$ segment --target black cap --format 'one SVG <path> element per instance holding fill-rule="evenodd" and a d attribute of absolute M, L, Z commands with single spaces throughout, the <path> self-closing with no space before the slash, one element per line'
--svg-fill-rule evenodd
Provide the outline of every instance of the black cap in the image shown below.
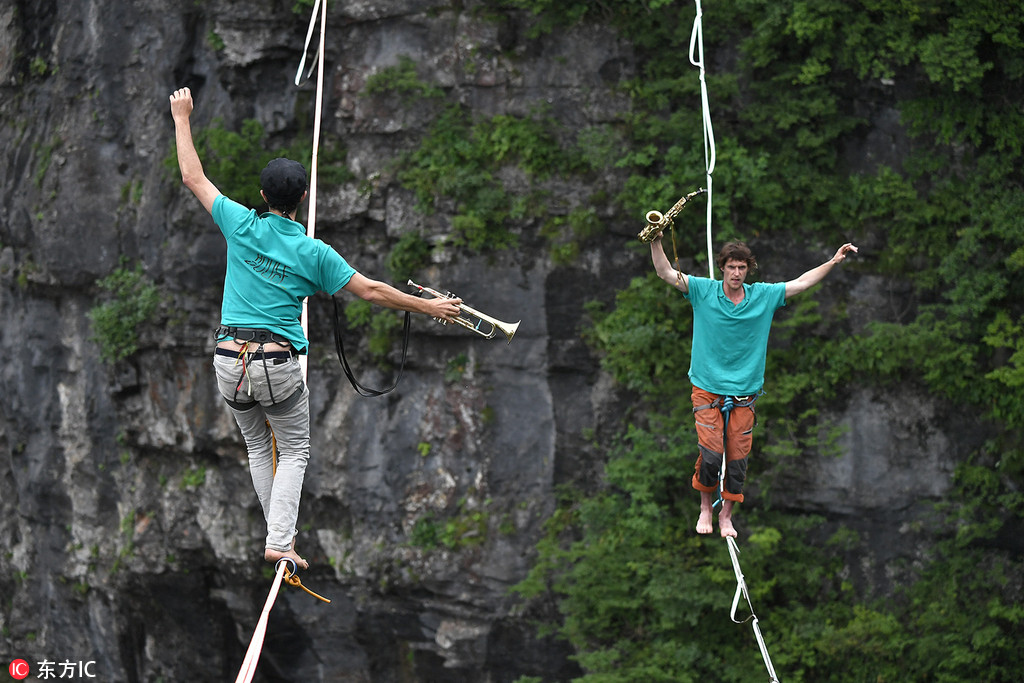
<path fill-rule="evenodd" d="M 275 158 L 269 162 L 260 175 L 260 183 L 267 200 L 269 206 L 276 209 L 295 209 L 308 187 L 305 168 L 298 162 L 284 158 Z"/>

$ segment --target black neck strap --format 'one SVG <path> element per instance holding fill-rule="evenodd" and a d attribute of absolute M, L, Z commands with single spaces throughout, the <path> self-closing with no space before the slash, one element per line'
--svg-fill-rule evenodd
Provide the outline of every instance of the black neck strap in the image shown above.
<path fill-rule="evenodd" d="M 401 362 L 396 379 L 390 387 L 380 390 L 365 387 L 358 382 L 353 373 L 347 360 L 344 349 L 340 326 L 340 320 L 341 314 L 337 298 L 331 296 L 334 306 L 334 330 L 337 354 L 341 365 L 349 381 L 356 392 L 365 397 L 374 397 L 383 395 L 390 392 L 396 388 L 403 373 L 406 361 L 410 334 L 410 322 L 411 314 L 407 311 L 405 312 L 403 328 L 403 338 Z"/>

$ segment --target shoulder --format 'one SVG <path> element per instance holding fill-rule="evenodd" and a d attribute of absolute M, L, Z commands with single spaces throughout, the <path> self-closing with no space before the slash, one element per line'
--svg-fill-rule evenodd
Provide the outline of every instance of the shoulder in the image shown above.
<path fill-rule="evenodd" d="M 717 281 L 704 277 L 692 275 L 688 275 L 688 286 L 691 292 L 697 295 L 704 295 L 713 288 Z"/>
<path fill-rule="evenodd" d="M 752 293 L 755 297 L 765 299 L 777 306 L 784 305 L 786 296 L 786 282 L 774 283 L 759 282 L 748 286 L 748 291 Z"/>
<path fill-rule="evenodd" d="M 225 195 L 219 194 L 214 200 L 211 210 L 211 214 L 215 222 L 224 228 L 226 224 L 233 224 L 246 221 L 250 221 L 256 217 L 256 212 L 236 202 Z"/>

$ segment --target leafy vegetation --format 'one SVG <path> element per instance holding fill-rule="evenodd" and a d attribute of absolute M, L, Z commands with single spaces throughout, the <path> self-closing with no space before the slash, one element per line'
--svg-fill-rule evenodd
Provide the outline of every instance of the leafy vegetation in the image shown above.
<path fill-rule="evenodd" d="M 266 132 L 262 124 L 256 119 L 245 119 L 238 131 L 226 129 L 222 119 L 215 119 L 210 126 L 194 131 L 194 143 L 207 175 L 223 194 L 248 207 L 260 210 L 267 206 L 260 193 L 259 179 L 260 173 L 269 161 L 280 156 L 300 161 L 306 168 L 307 174 L 311 174 L 312 147 L 310 141 L 299 141 L 287 147 L 268 148 Z M 318 185 L 339 184 L 353 178 L 344 163 L 347 153 L 342 143 L 327 136 L 322 139 L 317 162 Z M 179 172 L 174 144 L 164 162 L 165 167 L 172 175 Z"/>
<path fill-rule="evenodd" d="M 94 334 L 93 340 L 99 344 L 101 359 L 110 364 L 128 357 L 138 350 L 138 329 L 140 325 L 151 321 L 159 306 L 161 298 L 158 288 L 145 275 L 141 263 L 130 269 L 122 260 L 122 265 L 108 276 L 98 281 L 97 285 L 102 291 L 107 293 L 106 300 L 91 309 L 89 314 Z"/>
<path fill-rule="evenodd" d="M 824 308 L 812 292 L 795 300 L 777 318 L 769 351 L 767 392 L 758 403 L 762 425 L 755 442 L 759 500 L 744 505 L 743 567 L 776 668 L 785 681 L 1013 681 L 1024 663 L 1015 639 L 1021 628 L 1024 560 L 994 540 L 1018 533 L 1024 514 L 1024 404 L 1015 392 L 1024 384 L 1024 246 L 1024 199 L 1021 154 L 1024 136 L 1024 11 L 998 3 L 762 0 L 704 3 L 703 28 L 718 151 L 714 219 L 716 242 L 738 237 L 762 245 L 775 239 L 834 248 L 848 236 L 885 235 L 849 269 L 911 283 L 912 289 L 867 327 L 854 329 L 843 304 Z M 586 681 L 748 681 L 766 677 L 752 634 L 725 618 L 735 585 L 724 543 L 693 535 L 697 499 L 690 489 L 692 421 L 682 369 L 688 368 L 691 315 L 687 304 L 651 273 L 620 292 L 611 310 L 592 304 L 588 339 L 618 382 L 641 395 L 644 423 L 629 424 L 608 457 L 602 491 L 567 491 L 540 544 L 538 564 L 518 589 L 524 597 L 554 596 L 561 618 L 545 626 L 573 643 Z M 963 454 L 952 493 L 923 520 L 938 543 L 921 556 L 886 568 L 910 580 L 882 595 L 863 590 L 847 576 L 864 544 L 853 531 L 821 518 L 774 509 L 804 452 L 834 453 L 837 430 L 821 420 L 822 408 L 839 403 L 850 386 L 885 388 L 911 386 L 948 400 L 990 435 L 980 449 Z M 695 8 L 686 2 L 621 0 L 598 3 L 506 0 L 535 16 L 535 35 L 594 19 L 614 24 L 640 53 L 639 78 L 628 85 L 634 105 L 619 129 L 623 143 L 616 165 L 632 173 L 618 199 L 631 215 L 670 204 L 703 181 L 703 143 L 699 119 L 699 84 L 687 45 Z M 881 118 L 895 112 L 908 142 L 902 152 L 866 163 L 859 151 Z M 702 254 L 700 231 L 679 230 L 680 253 Z"/>
<path fill-rule="evenodd" d="M 349 327 L 366 330 L 368 349 L 372 357 L 378 361 L 383 361 L 394 347 L 403 325 L 401 314 L 393 310 L 379 308 L 361 299 L 355 299 L 345 304 L 344 313 Z"/>

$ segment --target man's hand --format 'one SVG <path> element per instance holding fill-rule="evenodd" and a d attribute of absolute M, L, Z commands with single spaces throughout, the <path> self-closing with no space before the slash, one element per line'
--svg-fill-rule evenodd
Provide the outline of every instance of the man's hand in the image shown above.
<path fill-rule="evenodd" d="M 851 243 L 846 243 L 841 246 L 830 260 L 792 280 L 785 283 L 785 295 L 787 299 L 806 290 L 820 282 L 831 270 L 834 266 L 842 262 L 849 252 L 858 252 L 858 248 Z"/>
<path fill-rule="evenodd" d="M 846 258 L 846 254 L 851 251 L 855 253 L 859 252 L 858 248 L 851 243 L 846 243 L 839 248 L 832 260 L 835 264 L 839 264 Z"/>
<path fill-rule="evenodd" d="M 175 91 L 170 96 L 170 105 L 172 117 L 176 120 L 180 118 L 187 120 L 193 110 L 193 100 L 189 88 L 185 87 Z"/>
<path fill-rule="evenodd" d="M 424 305 L 427 310 L 426 314 L 433 318 L 437 318 L 447 322 L 451 322 L 460 315 L 461 310 L 459 306 L 463 299 L 460 298 L 432 298 L 423 300 Z"/>

